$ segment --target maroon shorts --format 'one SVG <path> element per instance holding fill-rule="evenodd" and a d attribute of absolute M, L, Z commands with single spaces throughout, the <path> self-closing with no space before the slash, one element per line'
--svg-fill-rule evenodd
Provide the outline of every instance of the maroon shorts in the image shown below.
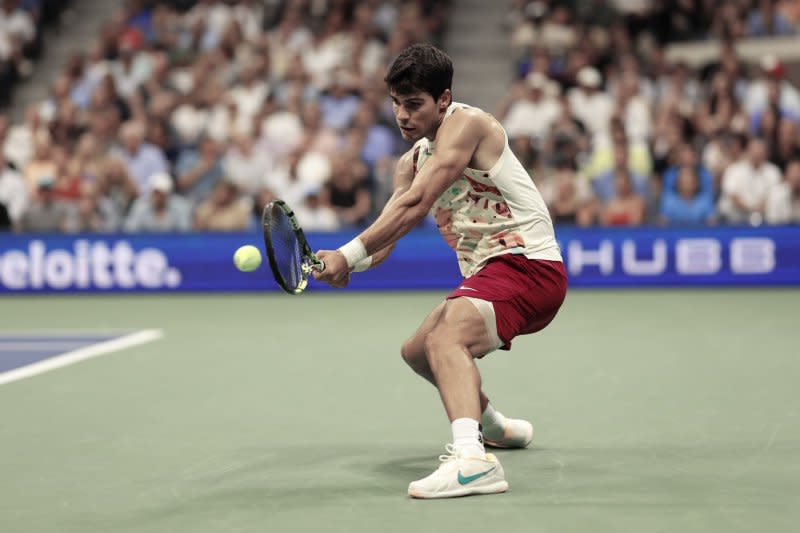
<path fill-rule="evenodd" d="M 459 297 L 469 297 L 493 302 L 498 336 L 503 343 L 502 349 L 510 349 L 512 339 L 518 335 L 534 333 L 546 327 L 556 315 L 565 298 L 567 286 L 567 277 L 563 262 L 529 259 L 521 255 L 505 254 L 492 259 L 477 273 L 464 280 L 460 286 L 448 295 L 447 300 Z"/>

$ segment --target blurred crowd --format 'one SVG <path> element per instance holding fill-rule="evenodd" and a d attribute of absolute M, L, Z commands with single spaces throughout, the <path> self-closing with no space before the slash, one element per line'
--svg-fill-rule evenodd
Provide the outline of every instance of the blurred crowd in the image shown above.
<path fill-rule="evenodd" d="M 396 156 L 407 148 L 396 130 L 382 75 L 394 54 L 415 41 L 441 42 L 450 3 L 432 0 L 129 0 L 96 36 L 87 37 L 87 48 L 73 55 L 53 82 L 48 99 L 31 105 L 17 124 L 0 114 L 0 229 L 35 232 L 233 231 L 256 228 L 263 205 L 280 196 L 294 207 L 303 226 L 315 232 L 363 225 L 372 219 L 390 193 Z M 539 186 L 557 224 L 624 226 L 646 224 L 800 224 L 800 94 L 785 64 L 770 54 L 749 65 L 736 53 L 740 38 L 796 35 L 800 13 L 797 2 L 768 0 L 614 0 L 516 0 L 507 18 L 515 80 L 495 112 L 509 133 L 510 143 Z M 2 66 L 16 72 L 34 55 L 39 8 L 62 4 L 56 0 L 0 0 L 0 59 L 10 49 Z M 714 61 L 698 67 L 669 59 L 665 48 L 673 41 L 712 39 L 721 44 Z"/>
<path fill-rule="evenodd" d="M 736 52 L 740 39 L 796 35 L 800 22 L 800 3 L 770 0 L 698 1 L 661 1 L 635 0 L 558 2 L 518 0 L 507 17 L 517 76 L 497 112 L 509 134 L 511 144 L 538 184 L 557 224 L 632 226 L 644 224 L 687 225 L 722 224 L 800 224 L 800 157 L 798 129 L 800 122 L 800 93 L 789 72 L 789 66 L 770 53 L 749 64 Z M 720 44 L 719 55 L 707 64 L 693 67 L 686 62 L 667 60 L 666 46 L 672 41 L 709 38 Z"/>
<path fill-rule="evenodd" d="M 447 2 L 419 0 L 236 0 L 163 1 L 130 0 L 83 50 L 73 55 L 53 82 L 49 97 L 28 107 L 21 122 L 14 124 L 0 114 L 0 228 L 29 232 L 234 231 L 257 227 L 263 205 L 278 196 L 293 206 L 303 226 L 314 232 L 365 224 L 390 192 L 395 157 L 407 148 L 397 132 L 382 77 L 390 58 L 415 41 L 439 42 L 447 19 Z M 1 0 L 3 6 L 18 4 L 13 0 Z"/>
<path fill-rule="evenodd" d="M 33 72 L 35 60 L 39 58 L 44 48 L 44 28 L 57 22 L 64 9 L 68 7 L 70 0 L 0 0 L 0 107 L 9 104 L 15 84 L 21 79 L 28 77 Z"/>

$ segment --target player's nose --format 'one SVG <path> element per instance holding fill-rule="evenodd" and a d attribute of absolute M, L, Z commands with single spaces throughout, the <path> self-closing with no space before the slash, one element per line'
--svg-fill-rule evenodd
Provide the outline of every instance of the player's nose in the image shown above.
<path fill-rule="evenodd" d="M 409 120 L 410 116 L 408 112 L 401 106 L 399 106 L 396 112 L 396 116 L 397 120 L 403 123 L 407 122 Z"/>

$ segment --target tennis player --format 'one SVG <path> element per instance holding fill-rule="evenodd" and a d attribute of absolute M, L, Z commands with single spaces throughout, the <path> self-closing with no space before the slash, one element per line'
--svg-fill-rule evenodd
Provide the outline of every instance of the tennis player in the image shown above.
<path fill-rule="evenodd" d="M 313 276 L 335 287 L 346 287 L 351 272 L 363 270 L 384 261 L 399 240 L 431 212 L 447 244 L 454 249 L 464 281 L 430 314 L 401 350 L 404 360 L 417 373 L 437 387 L 452 426 L 453 441 L 436 472 L 409 485 L 408 495 L 418 498 L 439 498 L 505 492 L 508 486 L 502 466 L 494 455 L 485 452 L 484 444 L 504 448 L 524 448 L 532 441 L 533 428 L 529 422 L 505 417 L 495 409 L 481 389 L 481 377 L 474 361 L 499 348 L 509 350 L 513 337 L 539 331 L 552 321 L 565 298 L 567 279 L 548 210 L 530 176 L 512 152 L 504 129 L 491 115 L 473 107 L 451 101 L 452 61 L 445 53 L 430 44 L 415 44 L 403 50 L 390 66 L 386 78 L 396 119 L 403 138 L 416 144 L 399 160 L 394 179 L 394 192 L 378 219 L 355 239 L 334 251 L 320 251 L 317 256 L 325 261 L 326 270 Z"/>

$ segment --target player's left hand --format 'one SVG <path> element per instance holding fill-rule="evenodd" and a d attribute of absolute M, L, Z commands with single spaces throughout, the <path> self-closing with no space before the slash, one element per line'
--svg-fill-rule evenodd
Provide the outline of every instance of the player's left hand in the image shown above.
<path fill-rule="evenodd" d="M 349 282 L 350 276 L 350 271 L 345 258 L 342 253 L 337 250 L 321 250 L 316 253 L 317 257 L 325 262 L 325 269 L 321 272 L 314 271 L 313 274 L 314 279 L 326 283 L 335 288 L 341 288 L 346 287 Z"/>

